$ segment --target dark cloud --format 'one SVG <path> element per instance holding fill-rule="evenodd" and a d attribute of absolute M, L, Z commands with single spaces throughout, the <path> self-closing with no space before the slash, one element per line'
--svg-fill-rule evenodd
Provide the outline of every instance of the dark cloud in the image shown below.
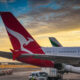
<path fill-rule="evenodd" d="M 72 9 L 76 6 L 80 6 L 80 0 L 49 0 L 51 2 L 51 6 L 53 6 L 55 2 L 56 6 L 55 4 L 56 8 L 59 4 L 60 8 L 61 9 L 55 9 L 55 7 L 41 7 L 37 8 L 39 7 L 33 8 L 32 9 L 32 10 L 27 14 L 32 16 L 39 15 L 37 16 L 41 15 L 40 16 L 45 14 L 45 15 L 50 13 L 54 13 L 53 14 L 57 12 L 57 13 L 64 12 L 70 12 L 74 10 Z M 36 1 L 32 0 L 30 1 L 33 2 L 36 4 L 37 4 L 41 1 L 42 2 L 41 5 L 43 3 L 44 5 L 44 1 L 45 1 L 46 4 L 46 1 L 45 0 L 35 0 Z M 50 2 L 47 1 L 47 2 L 48 3 Z M 53 4 L 52 5 L 52 3 L 53 3 Z"/>
<path fill-rule="evenodd" d="M 16 0 L 0 0 L 0 2 L 5 3 L 10 2 L 11 3 L 15 1 Z"/>
<path fill-rule="evenodd" d="M 40 34 L 52 32 L 52 33 L 60 31 L 65 31 L 75 29 L 80 28 L 80 8 L 78 9 L 74 9 L 73 7 L 78 5 L 79 7 L 80 3 L 80 0 L 49 0 L 53 3 L 53 1 L 58 5 L 60 5 L 60 9 L 54 9 L 54 7 L 41 7 L 34 9 L 36 8 L 31 9 L 33 10 L 31 11 L 30 12 L 19 17 L 20 18 L 26 19 L 26 21 L 28 16 L 30 21 L 28 22 L 25 21 L 25 25 L 26 25 L 30 26 L 26 28 L 29 28 L 30 30 L 30 28 L 34 30 L 35 31 L 34 34 L 39 33 L 37 34 L 41 33 Z M 37 0 L 38 2 L 35 3 L 36 0 L 34 1 L 34 4 L 38 4 L 39 1 L 40 1 L 42 0 Z M 42 1 L 41 3 L 38 5 L 42 5 Z M 47 3 L 49 3 L 48 1 Z"/>
<path fill-rule="evenodd" d="M 79 5 L 80 7 L 80 0 L 30 0 L 28 1 L 30 6 L 35 6 L 46 5 L 50 3 L 52 4 L 52 2 L 54 6 L 54 3 L 61 6 L 61 8 L 69 8 L 71 6 L 77 5 L 75 6 Z"/>
<path fill-rule="evenodd" d="M 65 7 L 68 6 L 66 7 L 70 6 L 75 5 L 80 5 L 80 0 L 55 0 L 56 2 L 56 3 L 61 5 Z M 53 1 L 54 1 L 54 0 L 53 0 Z"/>
<path fill-rule="evenodd" d="M 52 0 L 30 0 L 28 1 L 31 7 L 32 6 L 37 6 L 47 4 Z"/>

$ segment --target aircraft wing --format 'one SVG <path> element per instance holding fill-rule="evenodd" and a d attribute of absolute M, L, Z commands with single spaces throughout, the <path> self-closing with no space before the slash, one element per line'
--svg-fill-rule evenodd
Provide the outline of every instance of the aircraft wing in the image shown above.
<path fill-rule="evenodd" d="M 30 56 L 37 59 L 41 59 L 53 61 L 57 63 L 62 63 L 71 64 L 75 65 L 73 64 L 78 64 L 80 62 L 80 58 L 79 57 L 75 57 L 63 56 L 51 55 L 38 54 L 23 54 L 19 57 L 24 57 L 28 56 L 26 57 Z"/>
<path fill-rule="evenodd" d="M 43 54 L 22 54 L 18 57 L 20 58 L 27 57 L 31 56 L 29 57 L 32 57 L 36 59 L 40 59 L 53 61 L 57 63 L 64 63 L 74 65 L 78 64 L 80 62 L 80 58 L 76 57 L 63 56 L 51 55 L 45 54 L 47 55 Z M 10 52 L 6 52 L 0 51 L 0 57 L 11 59 L 13 59 L 13 55 L 12 57 L 13 54 Z"/>
<path fill-rule="evenodd" d="M 0 51 L 0 57 L 11 59 L 12 59 L 12 53 L 10 52 L 6 52 Z"/>

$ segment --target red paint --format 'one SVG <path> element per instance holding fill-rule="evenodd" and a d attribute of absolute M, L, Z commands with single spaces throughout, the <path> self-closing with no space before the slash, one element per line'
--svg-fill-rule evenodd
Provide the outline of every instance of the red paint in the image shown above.
<path fill-rule="evenodd" d="M 27 45 L 23 45 L 24 48 L 30 51 L 35 54 L 45 54 L 41 48 L 38 44 L 33 38 L 28 32 L 28 30 L 27 32 L 24 28 L 13 15 L 9 12 L 2 12 L 1 14 L 0 12 L 3 21 L 5 25 L 5 27 L 7 27 L 13 31 L 14 31 L 20 34 L 21 34 L 27 41 L 29 37 L 30 38 L 33 39 L 33 42 L 31 42 Z M 19 54 L 28 53 L 24 51 L 21 51 L 21 46 L 18 39 L 16 38 L 8 32 L 8 29 L 7 31 L 12 44 L 14 50 L 10 50 L 13 52 L 13 59 L 15 59 L 15 58 L 22 62 L 23 62 L 34 65 L 42 67 L 53 67 L 54 66 L 54 62 L 53 64 L 52 62 L 47 60 L 35 59 L 31 57 L 21 58 L 19 58 L 17 57 L 21 55 Z M 16 52 L 17 51 L 19 52 Z"/>

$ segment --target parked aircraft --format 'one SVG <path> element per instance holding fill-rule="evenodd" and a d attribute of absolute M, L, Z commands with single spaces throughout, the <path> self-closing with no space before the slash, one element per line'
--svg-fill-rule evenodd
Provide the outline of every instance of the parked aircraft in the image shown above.
<path fill-rule="evenodd" d="M 0 12 L 1 17 L 5 25 L 5 27 L 9 36 L 11 43 L 13 47 L 13 49 L 9 49 L 12 51 L 10 52 L 0 52 L 0 56 L 5 57 L 11 59 L 13 58 L 13 60 L 17 60 L 22 62 L 34 65 L 42 67 L 50 67 L 55 68 L 59 70 L 64 69 L 68 71 L 79 73 L 80 73 L 80 69 L 76 67 L 71 66 L 71 65 L 80 66 L 80 47 L 40 47 L 39 45 L 34 39 L 28 32 L 28 31 L 24 29 L 24 28 L 13 15 L 9 12 Z M 70 64 L 68 65 L 65 64 Z"/>

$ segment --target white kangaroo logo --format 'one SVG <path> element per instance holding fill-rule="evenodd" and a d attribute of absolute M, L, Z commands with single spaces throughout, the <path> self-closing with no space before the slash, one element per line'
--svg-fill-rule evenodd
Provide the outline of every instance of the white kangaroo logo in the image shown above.
<path fill-rule="evenodd" d="M 34 41 L 34 40 L 28 37 L 28 40 L 25 39 L 24 36 L 17 32 L 13 31 L 7 27 L 8 32 L 16 38 L 17 38 L 20 43 L 21 46 L 21 50 L 24 51 L 29 52 L 27 53 L 34 54 L 32 52 L 24 48 L 23 45 L 28 45 L 29 43 Z M 16 45 L 17 45 L 17 44 L 16 43 Z"/>
<path fill-rule="evenodd" d="M 28 37 L 28 38 L 27 42 L 23 44 L 24 46 L 24 44 L 27 45 L 31 42 L 33 42 L 33 39 L 32 39 Z"/>

